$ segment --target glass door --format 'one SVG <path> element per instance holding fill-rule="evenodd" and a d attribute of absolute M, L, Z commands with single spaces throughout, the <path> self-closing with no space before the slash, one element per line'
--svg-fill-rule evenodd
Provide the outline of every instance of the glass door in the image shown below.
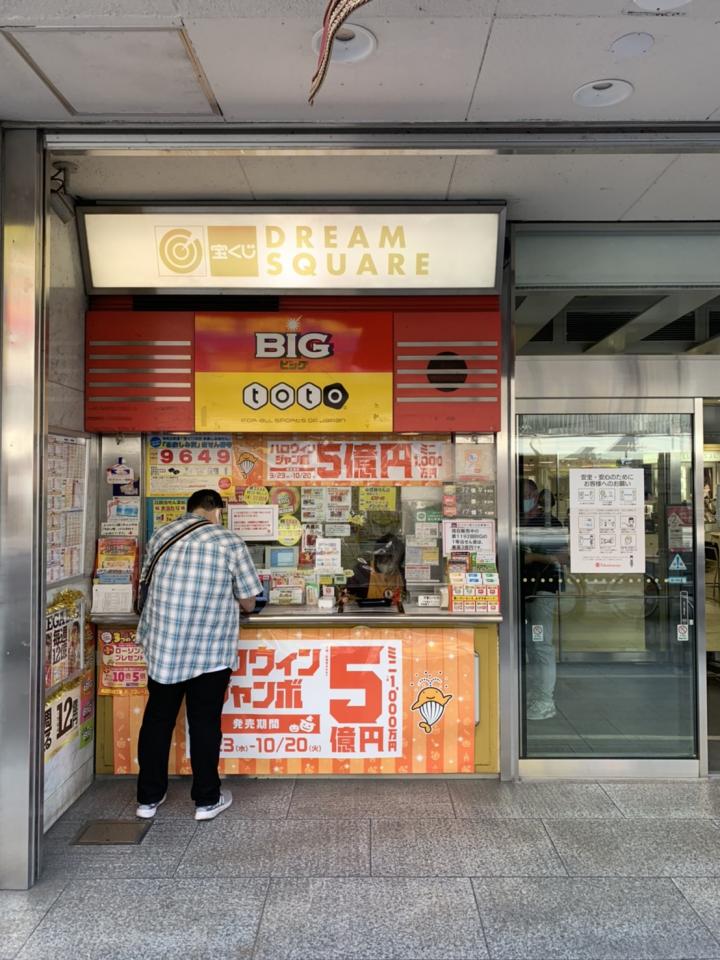
<path fill-rule="evenodd" d="M 520 413 L 517 422 L 518 527 L 516 532 L 521 668 L 521 758 L 605 758 L 690 759 L 697 756 L 694 620 L 695 568 L 692 417 L 690 413 L 533 413 Z M 519 408 L 538 409 L 529 400 Z"/>

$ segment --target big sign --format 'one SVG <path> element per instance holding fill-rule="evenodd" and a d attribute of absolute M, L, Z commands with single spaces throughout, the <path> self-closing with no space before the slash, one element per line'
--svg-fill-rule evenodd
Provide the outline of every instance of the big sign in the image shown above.
<path fill-rule="evenodd" d="M 314 312 L 310 314 L 196 315 L 196 365 L 195 380 L 196 430 L 223 431 L 306 432 L 321 428 L 324 432 L 377 431 L 392 430 L 393 372 L 392 315 L 381 313 L 349 313 L 339 316 Z"/>

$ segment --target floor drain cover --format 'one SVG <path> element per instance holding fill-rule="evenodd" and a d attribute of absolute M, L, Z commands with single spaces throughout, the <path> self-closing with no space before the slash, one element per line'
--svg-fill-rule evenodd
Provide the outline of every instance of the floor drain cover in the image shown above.
<path fill-rule="evenodd" d="M 75 845 L 137 845 L 141 843 L 151 826 L 151 822 L 144 822 L 117 820 L 94 820 L 86 823 L 73 843 Z"/>

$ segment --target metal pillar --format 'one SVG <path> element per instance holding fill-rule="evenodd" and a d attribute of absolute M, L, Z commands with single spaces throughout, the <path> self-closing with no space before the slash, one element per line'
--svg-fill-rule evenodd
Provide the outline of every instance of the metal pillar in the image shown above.
<path fill-rule="evenodd" d="M 42 280 L 44 208 L 43 156 L 39 134 L 32 130 L 6 131 L 2 144 L 3 165 L 0 175 L 0 211 L 2 227 L 2 336 L 0 358 L 0 851 L 0 889 L 26 889 L 37 879 L 42 820 L 42 751 L 41 747 L 44 562 L 44 506 L 42 464 L 44 425 L 44 336 Z"/>

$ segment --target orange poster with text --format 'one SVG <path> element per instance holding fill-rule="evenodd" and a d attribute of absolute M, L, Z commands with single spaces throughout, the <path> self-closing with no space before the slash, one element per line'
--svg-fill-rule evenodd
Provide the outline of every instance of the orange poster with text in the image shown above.
<path fill-rule="evenodd" d="M 412 630 L 357 627 L 344 629 L 308 628 L 302 630 L 244 629 L 239 645 L 239 665 L 231 680 L 222 719 L 221 773 L 260 776 L 474 773 L 474 676 L 473 630 L 452 628 Z M 113 700 L 115 773 L 133 773 L 137 771 L 136 744 L 146 696 L 144 692 Z M 171 751 L 171 773 L 190 773 L 185 722 L 182 715 L 175 730 Z"/>

